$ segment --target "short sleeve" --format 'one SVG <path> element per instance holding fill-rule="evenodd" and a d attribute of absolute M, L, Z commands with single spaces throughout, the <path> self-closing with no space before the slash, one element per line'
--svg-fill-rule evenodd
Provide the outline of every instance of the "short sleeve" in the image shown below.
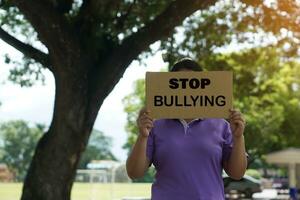
<path fill-rule="evenodd" d="M 233 143 L 232 133 L 230 127 L 229 123 L 226 120 L 225 123 L 225 127 L 223 133 L 223 138 L 224 140 L 222 150 L 222 158 L 223 162 L 224 160 L 228 160 L 230 157 L 232 151 Z"/>
<path fill-rule="evenodd" d="M 146 155 L 150 162 L 149 166 L 151 165 L 153 161 L 154 145 L 154 128 L 152 128 L 147 139 L 146 154 Z"/>

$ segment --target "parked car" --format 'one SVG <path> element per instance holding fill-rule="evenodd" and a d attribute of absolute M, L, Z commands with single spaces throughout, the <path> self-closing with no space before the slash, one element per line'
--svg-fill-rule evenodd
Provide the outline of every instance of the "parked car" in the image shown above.
<path fill-rule="evenodd" d="M 272 187 L 275 189 L 289 189 L 289 182 L 287 177 L 275 177 L 274 176 L 273 181 Z"/>
<path fill-rule="evenodd" d="M 251 198 L 254 192 L 255 193 L 260 192 L 262 191 L 261 186 L 261 181 L 250 176 L 246 175 L 240 180 L 236 180 L 232 179 L 226 175 L 223 175 L 224 187 L 225 193 L 227 194 L 234 190 L 235 191 L 245 194 L 246 198 Z"/>

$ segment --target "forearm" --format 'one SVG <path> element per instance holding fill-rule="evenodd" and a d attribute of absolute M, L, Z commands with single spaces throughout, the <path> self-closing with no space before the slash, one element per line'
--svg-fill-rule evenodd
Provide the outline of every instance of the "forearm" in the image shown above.
<path fill-rule="evenodd" d="M 147 169 L 149 164 L 149 161 L 147 160 L 146 153 L 147 141 L 147 137 L 146 137 L 139 135 L 135 144 L 127 160 L 126 165 L 127 172 L 128 176 L 132 179 L 142 177 Z"/>
<path fill-rule="evenodd" d="M 245 148 L 244 136 L 241 136 L 237 138 L 234 137 L 233 140 L 233 147 L 230 158 L 229 158 L 226 172 L 227 172 L 228 175 L 235 179 L 241 179 L 245 173 L 247 166 L 247 159 L 246 155 Z"/>

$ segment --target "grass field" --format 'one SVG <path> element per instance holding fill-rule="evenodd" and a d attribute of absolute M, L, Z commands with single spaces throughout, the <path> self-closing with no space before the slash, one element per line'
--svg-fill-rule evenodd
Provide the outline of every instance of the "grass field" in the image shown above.
<path fill-rule="evenodd" d="M 109 184 L 93 183 L 94 184 L 86 183 L 75 183 L 73 187 L 71 199 L 74 200 L 120 200 L 124 197 L 150 197 L 151 191 L 151 184 L 139 183 L 127 184 L 129 183 L 116 183 L 112 184 L 108 183 Z M 0 183 L 0 200 L 16 200 L 20 199 L 22 187 L 22 183 Z"/>

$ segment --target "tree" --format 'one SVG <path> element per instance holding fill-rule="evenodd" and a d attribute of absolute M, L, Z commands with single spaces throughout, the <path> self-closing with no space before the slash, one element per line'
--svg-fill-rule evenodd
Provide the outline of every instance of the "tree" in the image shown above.
<path fill-rule="evenodd" d="M 99 160 L 104 159 L 113 160 L 117 160 L 111 151 L 112 140 L 111 137 L 105 136 L 102 132 L 97 130 L 93 130 L 87 146 L 85 151 L 82 155 L 80 161 L 78 165 L 78 168 L 84 169 L 86 168 L 88 163 L 89 163 L 93 160 Z"/>
<path fill-rule="evenodd" d="M 290 146 L 300 146 L 300 133 L 296 130 L 299 128 L 300 116 L 296 116 L 296 112 L 300 112 L 300 96 L 299 92 L 300 80 L 300 64 L 297 60 L 283 59 L 286 53 L 275 47 L 264 47 L 262 48 L 256 48 L 225 55 L 215 55 L 207 60 L 202 60 L 210 70 L 215 70 L 220 69 L 227 70 L 231 70 L 235 73 L 234 82 L 234 105 L 244 113 L 246 118 L 247 124 L 245 131 L 245 137 L 247 142 L 247 146 L 252 156 L 260 158 L 264 154 Z"/>
<path fill-rule="evenodd" d="M 206 13 L 212 13 L 228 1 L 218 1 L 217 5 L 215 0 L 154 0 L 108 1 L 84 0 L 80 1 L 64 0 L 11 0 L 1 0 L 1 18 L 0 38 L 24 54 L 24 65 L 11 71 L 10 79 L 25 86 L 32 84 L 32 75 L 38 78 L 42 67 L 49 70 L 54 74 L 56 89 L 53 118 L 49 129 L 39 141 L 23 187 L 22 199 L 69 199 L 77 165 L 81 154 L 85 149 L 99 109 L 105 98 L 111 91 L 133 59 L 137 58 L 143 52 L 149 52 L 149 45 L 158 40 L 162 40 L 162 48 L 172 49 L 174 43 L 171 36 L 175 32 L 174 27 L 179 26 L 184 19 L 198 10 L 204 11 L 204 22 Z M 262 1 L 253 1 L 243 0 L 243 8 L 240 15 L 236 15 L 235 21 L 246 23 L 251 25 L 253 32 L 258 27 L 276 32 L 282 27 L 299 33 L 297 18 L 298 5 L 293 0 L 287 0 L 275 7 L 266 6 Z M 227 10 L 221 15 L 217 15 L 213 21 L 224 21 L 227 16 Z M 258 12 L 247 11 L 247 7 L 257 8 Z M 236 30 L 237 33 L 249 28 L 244 26 Z M 24 37 L 19 39 L 13 36 L 20 34 Z M 276 23 L 269 23 L 277 19 Z M 284 16 L 282 11 L 286 11 Z"/>
<path fill-rule="evenodd" d="M 29 127 L 25 121 L 11 121 L 1 124 L 0 129 L 0 140 L 4 142 L 0 147 L 1 154 L 0 157 L 0 162 L 5 163 L 14 174 L 17 181 L 20 181 L 24 180 L 25 176 L 31 160 L 34 153 L 35 147 L 38 141 L 42 135 L 45 128 L 43 125 L 36 125 L 33 127 Z"/>
<path fill-rule="evenodd" d="M 217 66 L 222 66 L 224 70 L 234 70 L 236 84 L 234 90 L 235 98 L 235 107 L 239 108 L 245 115 L 247 121 L 247 125 L 245 130 L 246 146 L 250 155 L 250 166 L 254 168 L 265 168 L 268 166 L 265 160 L 264 154 L 265 154 L 288 147 L 299 147 L 300 135 L 299 128 L 300 116 L 295 114 L 300 112 L 300 95 L 299 91 L 300 77 L 300 64 L 298 60 L 293 57 L 288 55 L 286 51 L 275 46 L 271 45 L 263 48 L 257 48 L 228 55 L 222 55 L 214 56 L 206 60 L 201 60 L 212 70 L 216 70 Z"/>

